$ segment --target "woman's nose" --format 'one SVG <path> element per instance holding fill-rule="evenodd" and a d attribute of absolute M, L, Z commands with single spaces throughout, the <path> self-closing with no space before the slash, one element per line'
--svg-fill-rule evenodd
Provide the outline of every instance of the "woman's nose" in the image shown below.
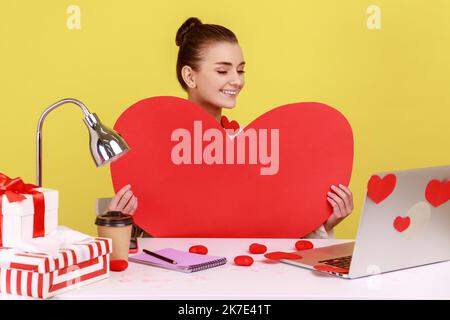
<path fill-rule="evenodd" d="M 244 82 L 243 77 L 243 76 L 236 72 L 234 75 L 233 79 L 230 81 L 230 85 L 232 85 L 240 87 L 242 86 Z"/>

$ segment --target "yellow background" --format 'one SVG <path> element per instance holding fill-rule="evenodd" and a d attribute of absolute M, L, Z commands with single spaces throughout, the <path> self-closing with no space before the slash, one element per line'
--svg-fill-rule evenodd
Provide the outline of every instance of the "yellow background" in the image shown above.
<path fill-rule="evenodd" d="M 176 79 L 175 67 L 177 51 L 175 36 L 178 27 L 190 16 L 197 16 L 204 22 L 224 25 L 235 32 L 243 49 L 246 65 L 246 87 L 239 98 L 237 108 L 225 114 L 241 123 L 248 123 L 260 114 L 281 104 L 303 101 L 319 101 L 335 107 L 345 115 L 353 127 L 355 138 L 355 159 L 351 186 L 355 200 L 355 212 L 335 229 L 338 238 L 355 238 L 368 174 L 378 171 L 449 164 L 450 107 L 450 1 L 351 0 L 339 1 L 234 1 L 172 1 L 103 1 L 97 0 L 49 1 L 0 0 L 0 171 L 12 177 L 19 176 L 30 182 L 35 182 L 35 134 L 38 118 L 46 107 L 62 98 L 71 97 L 81 100 L 107 124 L 112 127 L 119 115 L 131 104 L 143 98 L 159 95 L 185 96 Z M 43 185 L 60 190 L 60 224 L 94 235 L 95 198 L 113 196 L 109 167 L 96 169 L 88 148 L 88 133 L 82 120 L 84 114 L 74 105 L 65 105 L 49 115 L 44 126 Z M 370 15 L 365 11 L 373 3 L 381 8 L 381 30 L 369 30 L 365 24 Z M 69 30 L 65 24 L 71 15 L 66 12 L 69 5 L 78 5 L 81 10 L 81 30 Z"/>

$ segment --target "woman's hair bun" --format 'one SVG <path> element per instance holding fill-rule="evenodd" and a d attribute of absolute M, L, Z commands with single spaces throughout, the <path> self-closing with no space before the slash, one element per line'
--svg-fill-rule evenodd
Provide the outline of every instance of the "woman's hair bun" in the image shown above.
<path fill-rule="evenodd" d="M 190 17 L 181 25 L 177 32 L 176 37 L 176 45 L 180 47 L 183 43 L 187 34 L 193 29 L 197 26 L 201 25 L 202 23 L 198 18 L 194 17 Z"/>

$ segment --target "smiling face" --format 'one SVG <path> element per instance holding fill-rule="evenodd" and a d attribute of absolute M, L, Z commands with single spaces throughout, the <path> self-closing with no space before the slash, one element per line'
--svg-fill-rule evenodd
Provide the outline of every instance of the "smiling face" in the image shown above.
<path fill-rule="evenodd" d="M 194 70 L 186 66 L 183 69 L 183 76 L 188 86 L 188 91 L 189 99 L 207 109 L 218 108 L 233 108 L 236 104 L 236 99 L 239 93 L 244 88 L 244 68 L 245 64 L 241 48 L 238 43 L 220 42 L 206 46 L 202 53 L 202 59 L 199 64 L 198 70 Z"/>

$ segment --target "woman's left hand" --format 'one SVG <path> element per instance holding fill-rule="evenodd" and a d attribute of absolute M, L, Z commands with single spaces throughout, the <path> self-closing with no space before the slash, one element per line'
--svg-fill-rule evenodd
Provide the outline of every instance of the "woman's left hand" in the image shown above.
<path fill-rule="evenodd" d="M 351 213 L 353 210 L 353 197 L 351 191 L 345 186 L 339 183 L 339 187 L 331 186 L 331 190 L 335 192 L 327 192 L 327 199 L 333 208 L 333 212 L 328 219 L 325 224 L 325 229 L 328 231 L 332 229 Z"/>

